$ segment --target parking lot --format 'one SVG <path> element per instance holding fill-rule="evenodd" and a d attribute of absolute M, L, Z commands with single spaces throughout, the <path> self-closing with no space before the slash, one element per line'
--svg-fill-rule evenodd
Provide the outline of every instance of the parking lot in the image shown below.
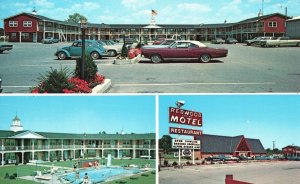
<path fill-rule="evenodd" d="M 157 64 L 152 64 L 148 59 L 136 64 L 113 64 L 114 58 L 104 58 L 96 61 L 100 74 L 104 75 L 112 80 L 112 88 L 107 92 L 112 93 L 221 93 L 273 93 L 281 92 L 292 93 L 299 92 L 300 88 L 300 76 L 299 47 L 262 48 L 246 46 L 243 44 L 225 45 L 217 45 L 207 44 L 208 46 L 217 47 L 223 47 L 229 49 L 229 55 L 225 58 L 215 59 L 210 63 L 205 64 L 192 61 L 169 62 Z M 75 60 L 67 60 L 63 61 L 57 60 L 54 54 L 57 48 L 71 43 L 44 44 L 36 43 L 11 43 L 15 47 L 10 51 L 0 55 L 0 75 L 3 81 L 3 93 L 29 93 L 29 87 L 37 85 L 37 79 L 40 75 L 45 73 L 50 70 L 50 67 L 55 68 L 68 67 L 71 73 L 75 67 Z"/>
<path fill-rule="evenodd" d="M 162 169 L 159 173 L 159 184 L 180 184 L 184 183 L 195 184 L 225 184 L 225 176 L 228 174 L 233 175 L 233 179 L 237 180 L 257 184 L 274 184 L 299 183 L 299 179 L 300 163 L 299 161 L 277 161 L 276 162 L 248 163 L 219 165 L 192 166 L 187 166 L 182 169 L 166 168 Z"/>

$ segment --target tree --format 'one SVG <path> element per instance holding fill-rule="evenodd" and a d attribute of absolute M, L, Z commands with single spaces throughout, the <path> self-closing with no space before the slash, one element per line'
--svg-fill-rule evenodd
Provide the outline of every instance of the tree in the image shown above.
<path fill-rule="evenodd" d="M 104 131 L 102 131 L 102 134 L 106 134 L 106 132 Z"/>
<path fill-rule="evenodd" d="M 172 151 L 172 137 L 169 135 L 163 135 L 163 136 L 159 141 L 159 148 L 163 149 L 164 153 L 168 153 L 167 154 L 171 151 Z"/>
<path fill-rule="evenodd" d="M 67 22 L 74 23 L 79 23 L 81 19 L 82 20 L 88 21 L 86 20 L 88 19 L 84 16 L 78 13 L 73 13 L 75 14 L 69 15 L 69 19 L 68 17 Z"/>

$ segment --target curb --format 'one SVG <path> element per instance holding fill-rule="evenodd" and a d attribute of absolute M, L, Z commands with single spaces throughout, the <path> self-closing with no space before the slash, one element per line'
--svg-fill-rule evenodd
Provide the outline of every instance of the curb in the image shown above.
<path fill-rule="evenodd" d="M 103 84 L 98 85 L 92 89 L 92 94 L 100 93 L 104 93 L 108 91 L 111 86 L 111 79 L 105 79 Z"/>

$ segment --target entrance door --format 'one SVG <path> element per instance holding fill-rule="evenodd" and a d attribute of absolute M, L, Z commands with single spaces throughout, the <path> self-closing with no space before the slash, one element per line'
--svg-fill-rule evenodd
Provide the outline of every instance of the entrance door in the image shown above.
<path fill-rule="evenodd" d="M 37 41 L 37 33 L 33 33 L 33 40 L 32 40 L 35 44 Z"/>

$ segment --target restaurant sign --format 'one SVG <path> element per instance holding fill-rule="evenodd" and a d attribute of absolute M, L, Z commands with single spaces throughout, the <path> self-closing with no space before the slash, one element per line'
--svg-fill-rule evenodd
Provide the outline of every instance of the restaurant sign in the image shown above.
<path fill-rule="evenodd" d="M 202 135 L 202 131 L 201 130 L 197 130 L 189 129 L 181 128 L 169 127 L 169 133 L 172 134 L 188 135 L 191 136 L 200 136 Z"/>
<path fill-rule="evenodd" d="M 201 127 L 202 125 L 202 113 L 200 112 L 191 111 L 178 108 L 170 107 L 169 108 L 169 122 L 174 123 L 186 125 L 195 126 Z"/>

